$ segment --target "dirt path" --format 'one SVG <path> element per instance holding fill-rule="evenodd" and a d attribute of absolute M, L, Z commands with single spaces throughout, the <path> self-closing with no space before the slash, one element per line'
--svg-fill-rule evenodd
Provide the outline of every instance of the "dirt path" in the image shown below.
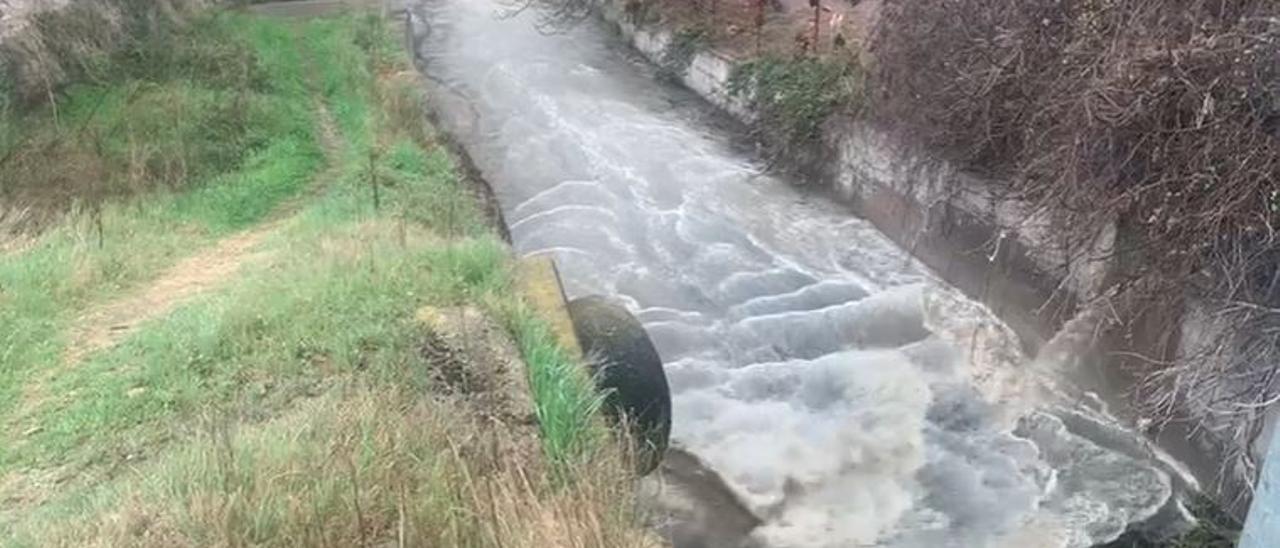
<path fill-rule="evenodd" d="M 331 114 L 323 102 L 316 100 L 315 105 L 319 127 L 318 132 L 328 167 L 317 175 L 302 193 L 280 205 L 265 223 L 222 240 L 212 247 L 185 259 L 168 269 L 146 286 L 132 294 L 92 309 L 76 322 L 63 358 L 63 364 L 74 366 L 89 354 L 110 348 L 130 335 L 138 325 L 170 313 L 183 303 L 228 281 L 245 265 L 262 255 L 254 252 L 258 245 L 281 228 L 308 199 L 318 195 L 337 174 L 337 159 L 342 143 Z"/>
<path fill-rule="evenodd" d="M 247 264 L 262 257 L 256 251 L 260 244 L 278 231 L 310 199 L 321 193 L 328 183 L 340 175 L 338 162 L 344 143 L 331 112 L 317 94 L 314 102 L 319 138 L 328 168 L 316 175 L 303 192 L 279 205 L 266 221 L 254 227 L 226 238 L 168 268 L 147 284 L 118 299 L 93 306 L 82 313 L 69 330 L 69 339 L 61 360 L 27 381 L 17 411 L 10 416 L 17 422 L 26 421 L 37 408 L 49 400 L 49 384 L 57 377 L 75 368 L 90 355 L 113 347 L 135 332 L 140 325 L 169 314 L 183 304 L 228 282 Z M 309 65 L 318 62 L 304 51 L 304 59 Z"/>
<path fill-rule="evenodd" d="M 260 244 L 284 225 L 309 197 L 316 196 L 335 175 L 336 158 L 341 145 L 334 121 L 326 107 L 318 100 L 316 105 L 320 136 L 328 168 L 317 175 L 302 194 L 280 205 L 267 222 L 219 241 L 216 245 L 185 259 L 166 270 L 144 287 L 129 295 L 93 308 L 79 318 L 71 331 L 71 336 L 62 360 L 66 366 L 73 366 L 92 353 L 110 348 L 134 332 L 137 326 L 170 313 L 183 303 L 228 281 L 245 265 L 262 255 L 254 252 Z"/>
<path fill-rule="evenodd" d="M 227 237 L 183 259 L 119 298 L 88 306 L 68 329 L 68 341 L 61 358 L 25 381 L 18 403 L 4 426 L 15 446 L 26 444 L 40 429 L 37 419 L 39 409 L 71 395 L 55 393 L 51 388 L 59 377 L 73 371 L 92 355 L 109 349 L 124 341 L 146 323 L 163 317 L 196 298 L 217 290 L 235 279 L 244 268 L 268 257 L 261 245 L 298 218 L 296 214 L 342 175 L 341 159 L 346 143 L 331 113 L 317 91 L 313 101 L 318 136 L 327 167 L 314 175 L 305 188 L 279 205 L 261 223 Z M 63 467 L 12 470 L 0 476 L 0 524 L 8 517 L 43 503 L 60 484 L 78 477 L 80 473 Z M 309 66 L 322 61 L 312 58 L 304 49 L 304 60 Z M 313 91 L 319 88 L 318 82 L 311 82 Z"/>
<path fill-rule="evenodd" d="M 315 102 L 320 139 L 328 167 L 314 177 L 306 190 L 277 207 L 264 223 L 226 238 L 168 268 L 143 286 L 118 299 L 92 306 L 75 321 L 69 331 L 69 339 L 61 360 L 42 371 L 34 378 L 26 382 L 19 406 L 11 416 L 18 425 L 26 421 L 38 407 L 49 401 L 49 388 L 54 379 L 78 366 L 90 355 L 113 347 L 135 332 L 137 328 L 147 322 L 167 315 L 183 304 L 228 282 L 246 265 L 262 258 L 264 254 L 257 251 L 260 244 L 283 227 L 308 199 L 322 191 L 330 181 L 339 176 L 337 159 L 342 148 L 342 141 L 331 113 L 318 98 Z"/>
<path fill-rule="evenodd" d="M 97 307 L 81 317 L 72 329 L 69 343 L 61 361 L 68 366 L 73 366 L 92 353 L 112 347 L 132 333 L 139 325 L 172 312 L 181 304 L 227 281 L 253 256 L 252 252 L 266 237 L 277 229 L 280 223 L 274 222 L 224 239 L 212 248 L 203 251 L 172 266 L 149 284 L 133 294 Z"/>
<path fill-rule="evenodd" d="M 230 279 L 253 257 L 255 248 L 281 225 L 281 221 L 274 221 L 224 239 L 212 247 L 187 258 L 166 270 L 148 284 L 121 298 L 90 308 L 76 320 L 70 330 L 69 341 L 61 359 L 25 383 L 19 406 L 11 416 L 18 425 L 27 421 L 39 407 L 50 401 L 50 386 L 56 378 L 72 370 L 91 354 L 111 348 L 134 332 L 141 324 L 170 313 L 183 303 L 216 287 Z M 22 433 L 24 437 L 34 432 L 33 428 Z"/>

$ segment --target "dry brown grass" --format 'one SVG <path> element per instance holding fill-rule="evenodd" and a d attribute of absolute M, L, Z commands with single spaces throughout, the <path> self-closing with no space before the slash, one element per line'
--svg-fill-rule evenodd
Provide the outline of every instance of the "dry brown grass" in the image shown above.
<path fill-rule="evenodd" d="M 412 69 L 382 72 L 378 77 L 378 85 L 375 91 L 375 99 L 384 118 L 386 135 L 390 137 L 405 136 L 424 146 L 430 146 L 435 144 L 424 115 L 426 108 L 424 93 L 420 74 Z"/>
<path fill-rule="evenodd" d="M 161 460 L 144 465 L 93 496 L 88 513 L 39 535 L 46 546 L 398 546 L 639 548 L 657 545 L 625 500 L 632 500 L 633 481 L 619 459 L 605 455 L 573 470 L 572 480 L 559 482 L 536 457 L 536 440 L 512 433 L 503 423 L 486 421 L 442 401 L 355 382 L 300 405 L 291 412 L 264 424 L 243 424 L 219 415 L 207 419 L 189 446 Z M 49 522 L 33 522 L 26 525 L 37 528 Z"/>

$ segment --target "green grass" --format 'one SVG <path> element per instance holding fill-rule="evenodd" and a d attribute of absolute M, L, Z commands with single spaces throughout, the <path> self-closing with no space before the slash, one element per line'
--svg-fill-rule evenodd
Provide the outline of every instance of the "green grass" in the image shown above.
<path fill-rule="evenodd" d="M 580 361 L 570 356 L 556 341 L 549 328 L 527 308 L 515 303 L 504 306 L 502 315 L 513 334 L 530 369 L 530 386 L 536 406 L 545 452 L 552 461 L 561 464 L 564 470 L 572 470 L 582 463 L 596 457 L 596 453 L 605 445 L 604 433 L 596 421 L 604 399 L 595 390 Z"/>
<path fill-rule="evenodd" d="M 248 146 L 238 160 L 198 181 L 103 202 L 101 248 L 93 211 L 75 211 L 49 229 L 31 249 L 0 257 L 0 417 L 14 441 L 0 446 L 0 477 L 66 476 L 57 491 L 19 514 L 0 512 L 0 545 L 355 544 L 397 533 L 398 521 L 419 545 L 542 546 L 589 534 L 611 546 L 637 545 L 626 479 L 596 416 L 601 401 L 580 363 L 558 346 L 546 325 L 514 294 L 510 252 L 487 225 L 448 154 L 431 141 L 406 113 L 419 107 L 414 88 L 393 76 L 409 65 L 378 20 L 354 16 L 290 24 L 219 15 L 190 47 L 198 52 L 210 37 L 236 40 L 215 49 L 250 51 L 263 72 L 250 83 L 262 104 L 281 107 L 250 132 L 210 133 L 207 150 Z M 432 400 L 431 362 L 422 354 L 423 328 L 415 316 L 420 307 L 479 306 L 509 329 L 528 365 L 545 459 L 477 457 L 459 452 L 487 452 L 494 430 Z M 58 370 L 71 322 L 84 310 L 136 288 L 176 261 L 240 229 L 259 224 L 291 198 L 299 201 L 232 280 L 139 328 L 118 344 Z M 65 104 L 64 117 L 125 116 L 137 80 L 123 78 Z M 342 142 L 323 174 L 314 103 L 319 99 L 331 111 Z M 204 104 L 202 92 L 158 69 L 145 77 L 188 95 L 184 109 Z M 171 138 L 189 130 L 137 119 L 134 126 Z M 41 400 L 22 403 L 24 387 L 43 382 Z M 562 516 L 551 523 L 531 509 L 557 507 Z M 478 520 L 479 512 L 500 512 L 504 517 Z M 150 116 L 170 115 L 167 109 L 146 109 Z"/>
<path fill-rule="evenodd" d="M 730 94 L 735 97 L 747 98 L 762 117 L 762 126 L 780 128 L 785 139 L 797 143 L 810 142 L 818 137 L 821 124 L 839 108 L 858 108 L 862 94 L 862 74 L 858 67 L 843 60 L 824 59 L 807 57 L 790 59 L 766 56 L 735 65 L 729 81 Z"/>
<path fill-rule="evenodd" d="M 195 182 L 143 182 L 155 191 L 138 199 L 111 199 L 93 202 L 93 188 L 82 198 L 79 188 L 63 188 L 79 205 L 41 237 L 32 249 L 0 259 L 0 418 L 20 400 L 20 388 L 32 371 L 57 365 L 65 340 L 65 330 L 79 309 L 117 294 L 155 275 L 159 270 L 217 238 L 260 221 L 281 202 L 304 187 L 321 166 L 322 159 L 299 70 L 285 54 L 255 56 L 257 66 L 273 75 L 264 93 L 245 95 L 245 123 L 233 130 L 220 131 L 228 115 L 224 101 L 235 101 L 239 93 L 199 83 L 200 79 L 176 79 L 147 74 L 145 79 L 121 74 L 112 82 L 73 86 L 60 110 L 61 127 L 84 127 L 102 149 L 93 160 L 77 155 L 51 159 L 39 170 L 54 179 L 20 180 L 25 168 L 19 163 L 5 166 L 8 183 L 52 183 L 85 170 L 75 162 L 86 161 L 111 184 L 121 185 L 140 168 L 144 176 L 167 177 L 169 172 L 147 170 L 124 159 L 149 154 L 187 136 L 188 150 L 204 150 L 187 159 L 205 158 L 207 162 L 183 169 Z M 269 43 L 290 37 L 288 29 L 278 24 L 222 15 L 197 26 L 211 39 Z M 60 143 L 48 151 L 67 152 L 79 145 L 65 145 L 72 137 L 54 130 L 46 112 L 28 115 L 26 133 L 33 143 Z M 192 122 L 174 121 L 174 109 L 190 113 Z M 23 192 L 6 186 L 21 205 Z M 8 461 L 7 449 L 0 449 L 0 462 Z M 33 158 L 45 151 L 36 147 Z"/>
<path fill-rule="evenodd" d="M 160 189 L 177 190 L 206 186 L 214 179 L 238 172 L 246 161 L 255 160 L 284 140 L 295 141 L 294 153 L 316 152 L 308 103 L 307 74 L 289 28 L 236 16 L 220 15 L 143 38 L 117 54 L 89 57 L 86 77 L 55 98 L 55 103 L 33 111 L 5 116 L 5 138 L 0 141 L 0 178 L 5 202 L 33 208 L 49 219 L 80 204 L 96 205 L 107 199 Z"/>
<path fill-rule="evenodd" d="M 163 423 L 196 413 L 211 401 L 269 414 L 323 384 L 325 375 L 361 371 L 388 380 L 422 386 L 428 366 L 416 355 L 419 329 L 413 313 L 423 305 L 449 306 L 478 301 L 509 325 L 529 365 L 547 452 L 555 461 L 577 458 L 595 448 L 599 435 L 591 425 L 598 402 L 579 364 L 558 347 L 543 323 L 512 296 L 508 249 L 485 231 L 474 206 L 416 208 L 425 196 L 465 196 L 444 152 L 427 153 L 404 142 L 378 166 L 384 175 L 402 177 L 383 195 L 383 208 L 375 213 L 357 169 L 321 196 L 265 248 L 273 260 L 244 275 L 226 290 L 149 325 L 122 344 L 87 361 L 56 380 L 52 393 L 78 395 L 72 403 L 56 402 L 38 412 L 40 431 L 23 444 L 9 447 L 0 466 L 87 465 L 103 454 L 128 454 L 131 446 L 169 435 Z M 448 240 L 436 239 L 450 232 L 458 235 Z M 313 370 L 319 362 L 326 371 Z"/>

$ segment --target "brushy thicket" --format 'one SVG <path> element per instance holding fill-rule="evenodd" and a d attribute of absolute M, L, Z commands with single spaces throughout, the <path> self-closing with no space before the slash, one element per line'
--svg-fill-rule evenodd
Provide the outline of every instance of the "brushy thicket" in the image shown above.
<path fill-rule="evenodd" d="M 37 11 L 21 24 L 13 23 L 20 31 L 8 36 L 0 47 L 0 68 L 5 78 L 4 99 L 29 106 L 48 100 L 66 83 L 83 77 L 103 54 L 114 51 L 135 36 L 145 35 L 191 17 L 207 4 L 204 0 L 82 0 L 70 2 L 60 9 Z"/>
<path fill-rule="evenodd" d="M 12 74 L 20 64 L 50 79 L 46 95 L 25 98 L 17 80 L 10 80 L 0 113 L 0 218 L 10 217 L 10 228 L 35 229 L 74 206 L 91 209 L 109 198 L 162 187 L 179 190 L 238 167 L 247 156 L 267 146 L 270 134 L 303 132 L 305 117 L 297 108 L 282 108 L 278 98 L 301 90 L 270 88 L 260 62 L 243 44 L 228 37 L 224 25 L 179 26 L 159 21 L 155 5 L 132 12 L 125 24 L 99 21 L 103 10 L 85 2 L 62 11 L 37 14 L 26 42 L 8 45 L 0 54 Z M 105 31 L 93 31 L 93 25 L 111 27 Z"/>
<path fill-rule="evenodd" d="M 812 144 L 819 138 L 822 123 L 838 110 L 857 110 L 861 102 L 863 91 L 862 73 L 855 65 L 836 58 L 801 57 L 790 59 L 774 56 L 764 56 L 736 64 L 729 80 L 729 92 L 733 97 L 747 98 L 760 119 L 760 126 L 779 131 L 783 147 Z"/>
<path fill-rule="evenodd" d="M 1117 222 L 1124 237 L 1116 250 L 1125 265 L 1121 288 L 1156 301 L 1190 297 L 1211 304 L 1214 324 L 1223 328 L 1200 354 L 1172 364 L 1156 356 L 1144 362 L 1138 399 L 1144 414 L 1160 422 L 1175 419 L 1182 401 L 1206 406 L 1197 426 L 1227 446 L 1245 448 L 1261 429 L 1261 412 L 1280 395 L 1276 364 L 1280 362 L 1280 161 L 1280 4 L 1270 0 L 888 0 L 873 44 L 876 117 L 909 139 L 941 152 L 968 168 L 1008 182 L 1009 195 L 1067 213 L 1075 243 L 1087 243 L 1105 223 Z M 1253 478 L 1254 463 L 1244 450 L 1231 463 L 1240 478 Z"/>
<path fill-rule="evenodd" d="M 151 50 L 247 51 L 261 76 L 249 98 L 300 117 L 300 125 L 249 125 L 271 145 L 225 173 L 185 191 L 144 193 L 102 204 L 110 238 L 94 244 L 74 213 L 51 225 L 25 250 L 0 254 L 0 420 L 14 440 L 0 445 L 0 546 L 558 546 L 651 548 L 658 543 L 640 524 L 627 454 L 612 444 L 596 414 L 602 399 L 580 363 L 560 346 L 540 317 L 517 296 L 509 250 L 485 222 L 463 176 L 424 120 L 420 81 L 390 24 L 374 15 L 295 22 L 222 13 L 197 20 L 190 29 L 159 38 Z M 82 323 L 93 311 L 174 278 L 169 266 L 195 252 L 208 256 L 222 236 L 250 227 L 264 238 L 228 277 L 149 319 L 135 317 L 117 343 L 68 359 Z M 451 385 L 446 369 L 460 366 L 489 376 L 494 356 L 472 350 L 471 331 L 446 357 L 426 350 L 429 334 L 418 313 L 423 305 L 442 310 L 475 310 L 507 328 L 527 366 L 537 422 L 493 412 L 495 378 L 468 388 Z M 131 88 L 200 90 L 206 77 L 188 79 L 204 54 L 192 61 L 113 70 L 129 77 L 85 88 L 116 102 Z M 167 110 L 133 111 L 138 124 L 164 126 Z M 162 60 L 182 53 L 143 53 L 136 49 L 111 61 Z M 210 130 L 208 139 L 230 147 L 236 134 Z M 226 205 L 228 195 L 256 198 Z M 535 425 L 542 435 L 542 452 L 532 436 Z M 205 76 L 225 64 L 195 70 Z"/>

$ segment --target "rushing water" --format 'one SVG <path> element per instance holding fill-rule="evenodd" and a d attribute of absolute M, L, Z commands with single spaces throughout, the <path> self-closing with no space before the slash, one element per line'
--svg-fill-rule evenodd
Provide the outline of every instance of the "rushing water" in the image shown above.
<path fill-rule="evenodd" d="M 1112 537 L 1129 522 L 1144 519 L 1168 496 L 1168 478 L 1136 461 L 1112 455 L 1065 431 L 1058 417 L 1031 409 L 1037 405 L 1012 333 L 983 309 L 948 290 L 869 224 L 820 196 L 808 195 L 766 172 L 759 158 L 734 142 L 735 128 L 684 90 L 665 84 L 603 24 L 589 21 L 564 34 L 543 35 L 528 17 L 499 18 L 500 6 L 488 0 L 427 0 L 413 7 L 418 50 L 446 128 L 460 141 L 494 189 L 520 254 L 554 252 L 571 296 L 599 293 L 618 296 L 641 318 L 663 356 L 674 394 L 674 442 L 705 459 L 765 521 L 756 540 L 776 546 L 1080 546 Z M 1096 492 L 1120 489 L 1139 499 L 1121 508 Z"/>

